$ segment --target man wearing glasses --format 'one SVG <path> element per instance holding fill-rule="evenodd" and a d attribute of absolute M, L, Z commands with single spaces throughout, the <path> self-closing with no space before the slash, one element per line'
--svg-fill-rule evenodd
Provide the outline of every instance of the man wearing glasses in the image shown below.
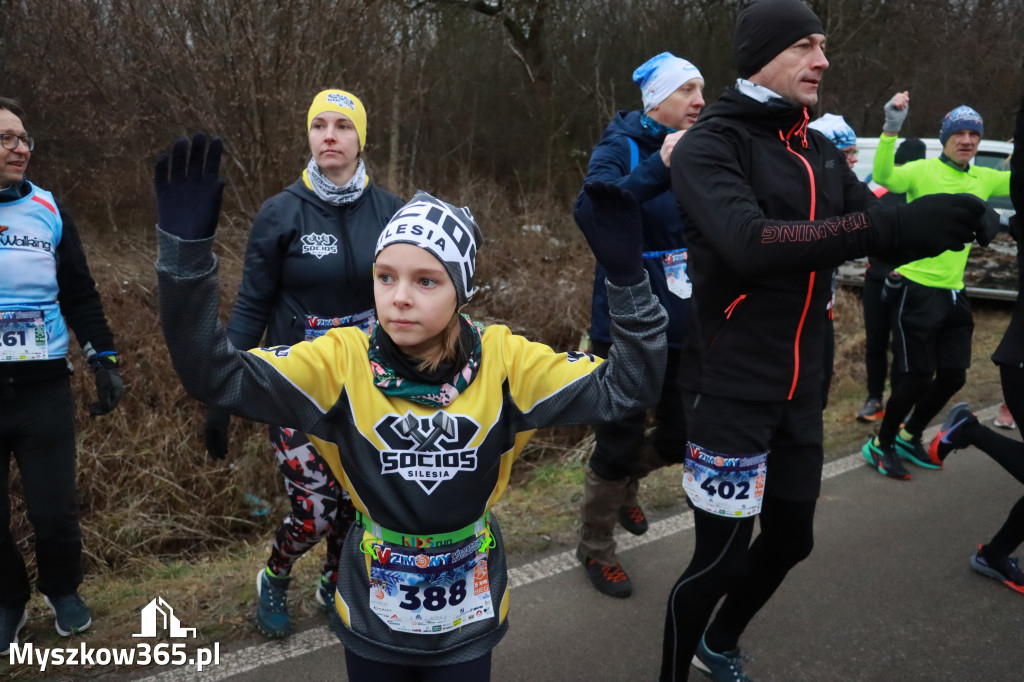
<path fill-rule="evenodd" d="M 124 392 L 114 342 L 73 221 L 57 204 L 52 195 L 24 178 L 35 142 L 25 131 L 20 107 L 12 100 L 0 97 L 0 458 L 0 563 L 0 655 L 7 655 L 25 622 L 31 590 L 25 564 L 10 530 L 8 487 L 11 453 L 19 468 L 28 516 L 35 532 L 37 586 L 55 617 L 55 628 L 62 637 L 83 631 L 91 625 L 91 612 L 76 591 L 82 580 L 82 543 L 76 498 L 75 404 L 70 391 L 70 363 L 66 357 L 71 327 L 95 374 L 98 399 L 89 412 L 95 416 L 112 411 Z"/>

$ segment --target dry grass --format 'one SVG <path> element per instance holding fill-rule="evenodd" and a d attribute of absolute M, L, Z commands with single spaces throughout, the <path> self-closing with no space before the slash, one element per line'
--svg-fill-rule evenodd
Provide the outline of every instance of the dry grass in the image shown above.
<path fill-rule="evenodd" d="M 138 627 L 138 610 L 158 594 L 170 602 L 185 625 L 200 628 L 203 644 L 253 637 L 254 575 L 267 557 L 273 528 L 288 505 L 261 426 L 233 420 L 231 450 L 226 462 L 209 461 L 201 439 L 204 407 L 185 395 L 174 374 L 159 328 L 156 299 L 155 240 L 148 230 L 138 236 L 98 237 L 85 228 L 84 241 L 123 359 L 128 395 L 113 415 L 90 419 L 86 409 L 94 394 L 91 374 L 77 356 L 79 370 L 73 380 L 79 405 L 79 480 L 88 574 L 83 592 L 94 608 L 97 624 L 85 637 L 91 646 L 124 646 Z M 566 207 L 538 201 L 508 200 L 496 188 L 477 188 L 472 194 L 489 201 L 470 203 L 487 239 L 480 255 L 480 292 L 468 312 L 489 323 L 499 322 L 556 348 L 574 348 L 588 324 L 593 260 Z M 569 547 L 574 543 L 584 467 L 593 445 L 586 428 L 564 428 L 539 431 L 514 471 L 513 485 L 498 507 L 509 551 L 522 553 Z M 875 428 L 852 419 L 864 398 L 863 329 L 857 291 L 838 291 L 836 373 L 825 421 L 828 452 L 849 455 Z M 1010 310 L 1006 304 L 976 304 L 975 361 L 960 397 L 980 406 L 999 401 L 998 373 L 987 359 L 1003 334 Z M 238 285 L 247 221 L 225 220 L 218 235 L 225 317 Z M 681 503 L 677 466 L 650 475 L 642 489 L 644 504 L 653 511 Z M 321 555 L 319 549 L 297 565 L 292 611 L 299 617 L 315 614 L 312 597 Z M 28 637 L 39 646 L 56 645 L 39 597 L 32 601 Z M 31 537 L 15 473 L 13 531 L 31 560 Z M 269 516 L 254 519 L 244 499 L 249 492 L 272 502 Z"/>

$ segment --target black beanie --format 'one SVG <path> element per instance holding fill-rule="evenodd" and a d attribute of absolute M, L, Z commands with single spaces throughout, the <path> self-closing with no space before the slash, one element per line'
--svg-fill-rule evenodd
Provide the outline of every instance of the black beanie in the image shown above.
<path fill-rule="evenodd" d="M 737 19 L 734 42 L 738 73 L 741 78 L 747 78 L 756 73 L 778 55 L 801 39 L 813 34 L 825 34 L 821 22 L 815 13 L 801 0 L 751 0 L 744 5 Z"/>
<path fill-rule="evenodd" d="M 904 164 L 915 160 L 924 159 L 926 155 L 926 146 L 924 142 L 917 138 L 907 138 L 899 146 L 895 154 L 894 163 L 899 164 Z"/>

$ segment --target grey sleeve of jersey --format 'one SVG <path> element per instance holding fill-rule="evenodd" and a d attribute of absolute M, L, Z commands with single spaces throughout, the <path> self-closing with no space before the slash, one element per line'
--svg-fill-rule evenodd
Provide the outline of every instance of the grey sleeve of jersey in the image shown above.
<path fill-rule="evenodd" d="M 531 428 L 563 424 L 586 423 L 615 420 L 644 409 L 658 402 L 665 377 L 667 313 L 651 291 L 646 272 L 643 282 L 630 286 L 617 286 L 606 280 L 612 324 L 611 330 L 612 344 L 608 359 L 591 372 L 580 377 L 537 403 L 524 415 Z"/>
<path fill-rule="evenodd" d="M 212 406 L 222 408 L 247 419 L 301 429 L 311 433 L 325 411 L 268 362 L 231 345 L 218 317 L 219 287 L 216 258 L 211 251 L 213 238 L 193 241 L 182 240 L 157 228 L 159 251 L 156 267 L 158 275 L 160 315 L 164 336 L 171 355 L 173 365 L 188 394 Z"/>

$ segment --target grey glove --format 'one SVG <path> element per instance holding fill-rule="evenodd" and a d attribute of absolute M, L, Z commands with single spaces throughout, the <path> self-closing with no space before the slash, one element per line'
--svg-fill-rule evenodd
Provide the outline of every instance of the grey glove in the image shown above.
<path fill-rule="evenodd" d="M 884 105 L 885 121 L 882 128 L 884 132 L 898 133 L 900 130 L 907 116 L 909 109 L 909 103 L 901 109 L 897 109 L 893 104 L 895 96 Z"/>

